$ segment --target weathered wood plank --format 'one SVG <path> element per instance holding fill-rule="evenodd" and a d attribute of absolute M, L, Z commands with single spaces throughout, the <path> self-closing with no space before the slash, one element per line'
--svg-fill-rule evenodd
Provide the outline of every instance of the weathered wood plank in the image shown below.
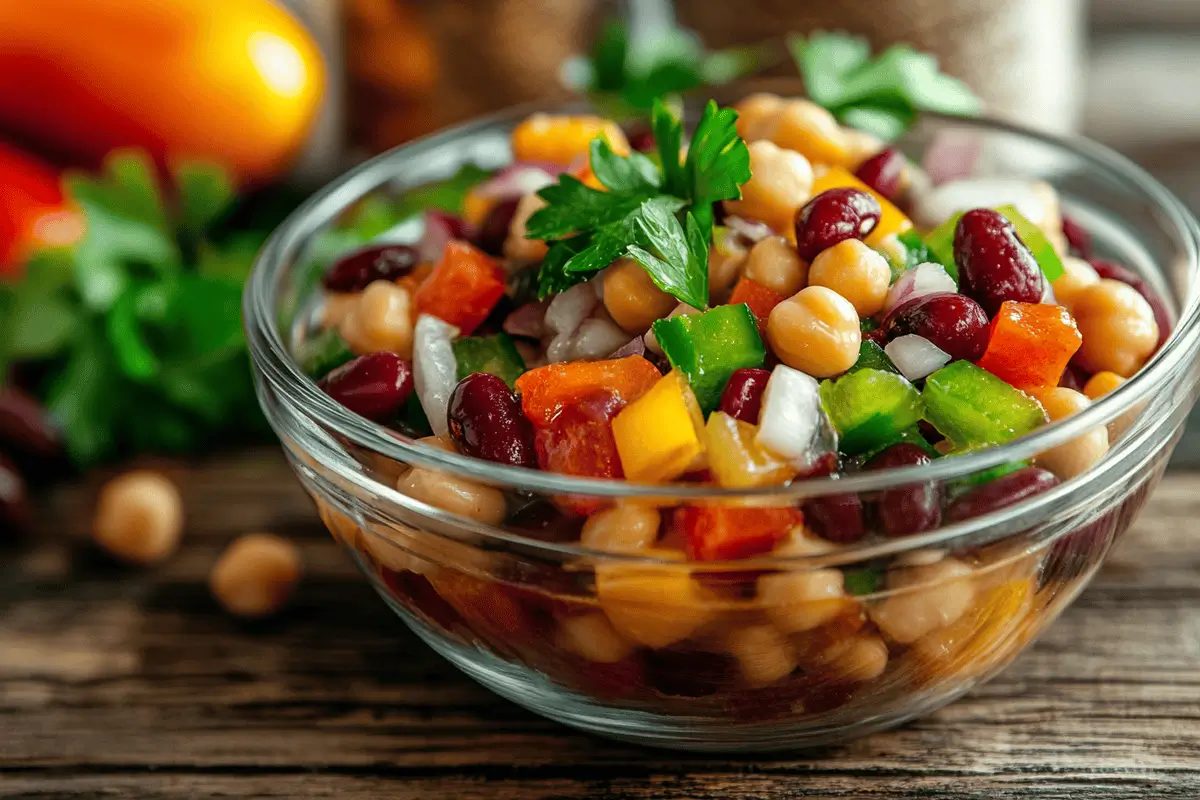
<path fill-rule="evenodd" d="M 837 749 L 741 759 L 646 751 L 577 734 L 529 714 L 472 684 L 425 648 L 387 611 L 316 522 L 311 507 L 276 455 L 256 453 L 179 473 L 190 508 L 188 545 L 169 565 L 150 573 L 133 572 L 106 562 L 80 545 L 93 487 L 64 487 L 47 500 L 46 542 L 26 553 L 10 553 L 0 570 L 0 797 L 159 798 L 218 796 L 262 797 L 537 798 L 919 797 L 1192 798 L 1200 795 L 1200 555 L 1194 545 L 1200 511 L 1200 475 L 1170 474 L 1137 524 L 1093 584 L 1052 630 L 1001 677 L 929 719 Z M 309 573 L 290 612 L 270 623 L 243 625 L 227 618 L 207 596 L 206 573 L 226 539 L 253 527 L 281 530 L 300 539 Z"/>

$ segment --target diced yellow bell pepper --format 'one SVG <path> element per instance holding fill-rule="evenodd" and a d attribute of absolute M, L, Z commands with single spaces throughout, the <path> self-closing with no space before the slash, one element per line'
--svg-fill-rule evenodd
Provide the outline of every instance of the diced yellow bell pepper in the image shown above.
<path fill-rule="evenodd" d="M 781 148 L 799 152 L 814 164 L 850 166 L 852 155 L 841 127 L 828 111 L 807 100 L 798 98 L 784 101 L 777 113 L 774 125 L 768 138 Z"/>
<path fill-rule="evenodd" d="M 653 483 L 668 481 L 702 465 L 700 461 L 706 450 L 704 436 L 704 420 L 697 401 L 687 380 L 678 370 L 673 370 L 639 398 L 624 408 L 612 421 L 612 428 L 618 452 L 626 479 L 636 482 Z"/>
<path fill-rule="evenodd" d="M 877 246 L 889 235 L 903 232 L 913 227 L 912 221 L 890 201 L 868 186 L 843 167 L 831 166 L 825 173 L 815 178 L 812 190 L 813 196 L 834 188 L 854 188 L 869 192 L 878 200 L 882 211 L 879 223 L 864 240 L 868 245 Z"/>
<path fill-rule="evenodd" d="M 796 469 L 787 462 L 760 447 L 755 440 L 756 426 L 717 411 L 710 415 L 706 428 L 709 468 L 717 482 L 721 487 L 740 488 L 782 484 L 796 475 Z"/>

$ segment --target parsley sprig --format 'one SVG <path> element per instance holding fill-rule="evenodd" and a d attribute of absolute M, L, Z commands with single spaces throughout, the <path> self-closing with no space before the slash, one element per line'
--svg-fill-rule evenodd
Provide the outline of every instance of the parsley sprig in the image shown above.
<path fill-rule="evenodd" d="M 169 186 L 160 185 L 155 167 L 144 153 L 126 150 L 110 156 L 101 175 L 73 174 L 66 179 L 67 193 L 86 219 L 86 235 L 72 247 L 42 251 L 31 258 L 21 282 L 0 287 L 0 377 L 9 363 L 41 378 L 34 388 L 62 430 L 68 453 L 80 467 L 121 453 L 187 451 L 211 444 L 215 437 L 266 433 L 255 399 L 241 321 L 242 284 L 274 218 L 252 228 L 226 224 L 238 200 L 225 170 L 196 162 L 176 167 Z"/>
<path fill-rule="evenodd" d="M 787 41 L 810 98 L 833 113 L 842 123 L 871 132 L 886 140 L 895 139 L 912 125 L 921 110 L 964 116 L 980 113 L 980 101 L 963 82 L 939 71 L 936 57 L 903 44 L 892 45 L 874 58 L 866 39 L 835 32 L 816 32 L 807 37 L 791 36 Z"/>
<path fill-rule="evenodd" d="M 653 104 L 651 122 L 661 167 L 645 154 L 618 155 L 602 137 L 591 142 L 590 168 L 605 190 L 594 189 L 568 173 L 538 193 L 547 205 L 532 215 L 527 224 L 527 237 L 552 243 L 539 271 L 539 297 L 560 292 L 591 277 L 618 258 L 629 257 L 641 264 L 658 287 L 695 308 L 706 308 L 708 301 L 708 254 L 712 236 L 714 202 L 740 197 L 740 186 L 750 179 L 749 152 L 735 129 L 736 112 L 710 101 L 698 122 L 684 159 L 681 154 L 684 131 L 682 122 L 661 99 Z"/>

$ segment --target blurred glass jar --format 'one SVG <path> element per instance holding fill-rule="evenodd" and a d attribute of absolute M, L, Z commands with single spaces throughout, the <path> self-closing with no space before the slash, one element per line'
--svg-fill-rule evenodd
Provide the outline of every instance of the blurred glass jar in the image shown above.
<path fill-rule="evenodd" d="M 781 40 L 785 33 L 820 29 L 845 30 L 867 36 L 876 48 L 903 41 L 938 55 L 947 71 L 966 80 L 996 113 L 1039 127 L 1062 131 L 1073 129 L 1079 113 L 1083 50 L 1083 0 L 894 0 L 884 3 L 754 0 L 738 3 L 684 0 L 472 0 L 468 3 L 425 0 L 285 0 L 318 34 L 339 88 L 328 99 L 326 117 L 308 167 L 327 173 L 346 163 L 344 159 L 382 151 L 420 135 L 495 109 L 566 94 L 559 76 L 564 60 L 586 50 L 600 22 L 610 14 L 623 13 L 632 21 L 670 17 L 672 6 L 681 23 L 714 48 Z M 790 61 L 773 71 L 779 75 L 795 74 Z"/>

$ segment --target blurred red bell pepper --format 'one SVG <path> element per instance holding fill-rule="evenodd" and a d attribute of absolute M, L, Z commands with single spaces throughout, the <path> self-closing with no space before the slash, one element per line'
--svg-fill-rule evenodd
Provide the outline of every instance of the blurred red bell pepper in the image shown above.
<path fill-rule="evenodd" d="M 0 143 L 0 278 L 16 275 L 24 260 L 35 251 L 43 247 L 68 245 L 74 243 L 83 233 L 83 217 L 66 205 L 59 174 L 50 166 L 4 143 Z"/>

